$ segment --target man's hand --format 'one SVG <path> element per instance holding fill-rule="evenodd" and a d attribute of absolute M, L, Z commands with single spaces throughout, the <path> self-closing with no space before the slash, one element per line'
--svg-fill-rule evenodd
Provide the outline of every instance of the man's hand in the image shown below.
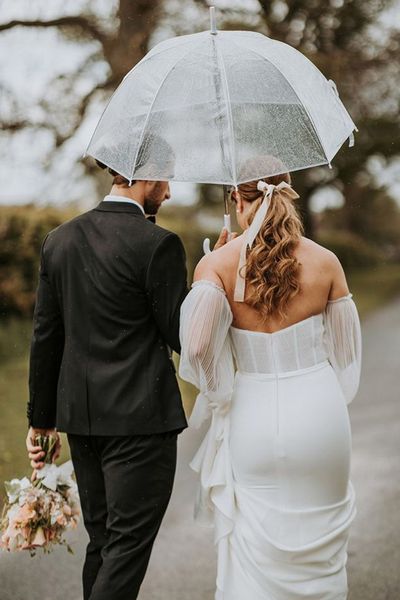
<path fill-rule="evenodd" d="M 37 435 L 52 436 L 57 439 L 52 459 L 53 463 L 60 456 L 61 448 L 61 441 L 59 433 L 54 429 L 38 429 L 30 427 L 26 440 L 26 446 L 31 465 L 34 470 L 39 470 L 43 468 L 45 463 L 44 462 L 45 454 L 40 446 L 35 446 L 35 438 Z"/>
<path fill-rule="evenodd" d="M 236 233 L 231 233 L 229 237 L 229 231 L 224 227 L 222 230 L 216 243 L 213 250 L 216 250 L 224 246 L 227 242 L 232 240 L 236 238 L 238 234 Z"/>

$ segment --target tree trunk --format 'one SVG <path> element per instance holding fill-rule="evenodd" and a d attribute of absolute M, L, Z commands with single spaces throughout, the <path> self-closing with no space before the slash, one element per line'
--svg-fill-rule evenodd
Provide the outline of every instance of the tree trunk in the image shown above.
<path fill-rule="evenodd" d="M 116 36 L 109 40 L 105 49 L 105 55 L 106 59 L 109 63 L 112 73 L 112 78 L 111 83 L 112 87 L 117 86 L 126 74 L 130 70 L 142 59 L 147 52 L 149 43 L 151 36 L 161 17 L 162 0 L 120 0 L 118 12 L 118 17 L 120 22 L 118 32 Z"/>

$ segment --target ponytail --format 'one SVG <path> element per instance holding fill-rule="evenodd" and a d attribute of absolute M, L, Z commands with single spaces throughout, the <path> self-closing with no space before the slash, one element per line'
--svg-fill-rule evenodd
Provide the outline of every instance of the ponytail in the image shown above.
<path fill-rule="evenodd" d="M 292 199 L 283 190 L 275 189 L 272 195 L 266 216 L 252 247 L 247 253 L 246 268 L 246 281 L 249 291 L 246 297 L 246 303 L 260 311 L 265 318 L 277 313 L 283 319 L 289 301 L 300 292 L 299 269 L 300 265 L 294 255 L 294 251 L 301 239 L 303 232 L 302 223 Z M 242 199 L 253 204 L 248 220 L 250 225 L 263 199 L 257 187 L 257 180 L 237 186 Z M 279 185 L 283 180 L 290 185 L 291 181 L 288 172 L 263 179 L 268 184 Z"/>

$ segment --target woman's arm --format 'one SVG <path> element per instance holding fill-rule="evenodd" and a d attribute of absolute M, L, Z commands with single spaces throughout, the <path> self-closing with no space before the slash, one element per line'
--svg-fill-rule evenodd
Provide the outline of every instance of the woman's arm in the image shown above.
<path fill-rule="evenodd" d="M 356 306 L 349 291 L 344 271 L 340 262 L 334 254 L 330 253 L 329 263 L 331 282 L 329 297 L 324 314 L 325 334 L 325 341 L 329 360 L 337 376 L 347 403 L 351 402 L 358 391 L 361 369 L 361 331 L 359 318 Z"/>
<path fill-rule="evenodd" d="M 349 294 L 349 290 L 345 274 L 342 266 L 339 260 L 334 253 L 330 252 L 329 255 L 329 268 L 331 283 L 328 300 L 331 301 L 347 296 Z"/>
<path fill-rule="evenodd" d="M 217 368 L 219 359 L 224 346 L 232 319 L 232 314 L 223 289 L 215 281 L 199 279 L 193 284 L 192 289 L 182 305 L 181 316 L 180 337 L 182 349 L 180 367 L 180 373 L 181 377 L 191 382 L 203 391 L 214 389 L 218 386 Z"/>

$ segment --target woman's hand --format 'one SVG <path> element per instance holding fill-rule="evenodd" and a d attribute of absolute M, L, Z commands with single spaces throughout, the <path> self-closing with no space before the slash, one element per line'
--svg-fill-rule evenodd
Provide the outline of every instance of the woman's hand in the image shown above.
<path fill-rule="evenodd" d="M 232 240 L 236 238 L 238 234 L 234 232 L 229 235 L 229 234 L 228 230 L 224 227 L 222 230 L 216 243 L 213 250 L 217 250 L 225 245 L 227 242 Z"/>

